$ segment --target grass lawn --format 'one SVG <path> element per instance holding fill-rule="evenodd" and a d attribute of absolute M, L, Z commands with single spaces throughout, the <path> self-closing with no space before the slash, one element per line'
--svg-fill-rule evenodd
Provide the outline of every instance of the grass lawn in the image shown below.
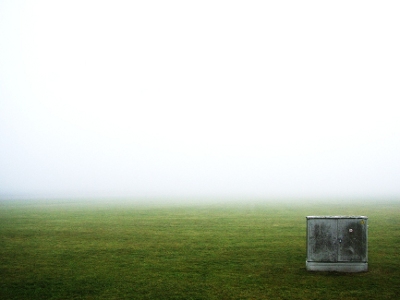
<path fill-rule="evenodd" d="M 400 202 L 338 204 L 277 204 L 259 203 L 244 205 L 232 204 L 165 206 L 161 207 L 140 205 L 71 204 L 52 201 L 20 202 L 2 201 L 0 205 L 0 299 L 398 299 L 400 292 Z M 369 217 L 369 271 L 365 273 L 348 273 L 307 272 L 305 268 L 306 250 L 306 215 L 337 215 L 365 215 Z"/>

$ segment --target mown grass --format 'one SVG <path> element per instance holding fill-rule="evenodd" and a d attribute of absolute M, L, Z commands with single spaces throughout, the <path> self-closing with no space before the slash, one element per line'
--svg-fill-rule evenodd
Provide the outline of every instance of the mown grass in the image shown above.
<path fill-rule="evenodd" d="M 2 202 L 0 208 L 0 299 L 397 299 L 400 292 L 400 202 L 380 204 L 363 203 L 319 205 L 311 204 L 280 204 L 224 205 L 147 207 L 140 205 L 111 206 L 50 203 L 22 203 Z M 369 219 L 369 272 L 349 274 L 343 273 L 307 272 L 305 268 L 305 242 L 306 225 L 305 216 L 310 215 L 367 215 Z"/>

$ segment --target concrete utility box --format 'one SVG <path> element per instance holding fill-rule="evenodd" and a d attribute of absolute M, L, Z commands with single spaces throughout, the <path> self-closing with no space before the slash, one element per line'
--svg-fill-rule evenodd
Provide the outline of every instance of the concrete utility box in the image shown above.
<path fill-rule="evenodd" d="M 367 224 L 368 218 L 364 216 L 307 216 L 307 252 L 306 269 L 310 271 L 328 271 L 351 272 L 362 272 L 368 270 L 368 226 Z"/>

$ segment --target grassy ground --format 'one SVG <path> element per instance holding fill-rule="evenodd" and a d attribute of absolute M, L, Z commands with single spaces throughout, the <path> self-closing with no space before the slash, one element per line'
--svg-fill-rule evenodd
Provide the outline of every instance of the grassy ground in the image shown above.
<path fill-rule="evenodd" d="M 4 203 L 0 204 L 0 299 L 397 299 L 400 292 L 400 203 L 335 205 L 287 204 L 276 205 L 266 204 L 242 205 L 172 206 L 163 208 L 139 206 L 68 205 L 45 203 Z M 367 215 L 369 219 L 369 272 L 355 274 L 312 272 L 305 271 L 306 215 L 339 215 Z"/>

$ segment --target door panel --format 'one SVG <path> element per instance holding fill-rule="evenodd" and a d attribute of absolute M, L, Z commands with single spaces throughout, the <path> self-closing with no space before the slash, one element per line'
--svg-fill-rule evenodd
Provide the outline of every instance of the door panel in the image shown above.
<path fill-rule="evenodd" d="M 308 243 L 307 256 L 309 261 L 324 262 L 336 262 L 337 260 L 338 247 L 337 244 L 337 219 L 308 219 Z"/>
<path fill-rule="evenodd" d="M 362 262 L 366 261 L 366 248 L 367 250 L 366 243 L 367 243 L 366 236 L 366 231 L 367 225 L 365 219 L 338 219 L 338 239 L 339 243 L 338 256 L 338 261 L 348 262 L 352 261 L 357 262 Z"/>

